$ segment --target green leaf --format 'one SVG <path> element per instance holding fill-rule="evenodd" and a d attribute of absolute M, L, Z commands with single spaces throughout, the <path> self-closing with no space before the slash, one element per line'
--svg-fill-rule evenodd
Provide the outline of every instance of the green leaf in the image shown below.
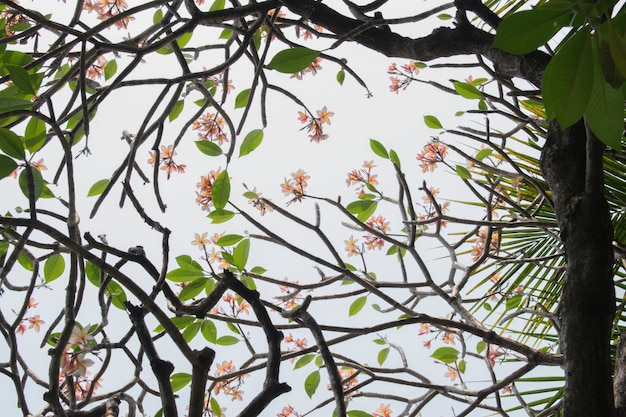
<path fill-rule="evenodd" d="M 230 346 L 238 343 L 240 340 L 236 337 L 228 335 L 227 335 L 219 337 L 216 341 L 216 344 L 222 346 Z"/>
<path fill-rule="evenodd" d="M 346 208 L 349 212 L 355 215 L 360 221 L 364 222 L 368 219 L 373 215 L 377 208 L 378 202 L 374 200 L 358 200 L 347 204 Z"/>
<path fill-rule="evenodd" d="M 184 108 L 184 100 L 178 100 L 174 105 L 168 116 L 169 121 L 171 122 L 175 120 L 181 113 Z"/>
<path fill-rule="evenodd" d="M 389 354 L 390 350 L 390 348 L 384 348 L 380 350 L 377 356 L 377 358 L 378 364 L 382 366 L 384 362 L 385 362 Z"/>
<path fill-rule="evenodd" d="M 271 60 L 267 66 L 270 68 L 282 73 L 292 74 L 303 70 L 309 66 L 319 55 L 320 51 L 310 49 L 303 47 L 294 47 L 278 52 Z"/>
<path fill-rule="evenodd" d="M 212 192 L 212 199 L 214 207 L 218 210 L 224 209 L 228 201 L 230 194 L 230 183 L 228 174 L 227 170 L 223 170 L 216 179 L 213 185 Z"/>
<path fill-rule="evenodd" d="M 315 357 L 316 355 L 312 353 L 304 355 L 298 359 L 294 365 L 294 370 L 301 368 L 305 366 L 311 362 Z"/>
<path fill-rule="evenodd" d="M 4 155 L 0 155 L 0 179 L 4 178 L 10 175 L 18 166 L 16 162 L 12 159 Z"/>
<path fill-rule="evenodd" d="M 250 97 L 251 89 L 245 89 L 238 94 L 235 100 L 235 104 L 234 108 L 236 109 L 238 108 L 242 108 L 246 106 Z"/>
<path fill-rule="evenodd" d="M 167 273 L 166 278 L 171 281 L 176 282 L 184 282 L 193 281 L 199 278 L 204 277 L 204 272 L 193 269 L 179 268 L 171 271 Z"/>
<path fill-rule="evenodd" d="M 466 361 L 464 360 L 460 360 L 457 365 L 457 369 L 458 369 L 460 373 L 464 374 L 466 369 Z"/>
<path fill-rule="evenodd" d="M 187 343 L 191 342 L 198 333 L 200 329 L 201 325 L 201 323 L 199 322 L 195 322 L 195 321 L 192 323 L 187 327 L 185 329 L 182 333 L 183 338 Z"/>
<path fill-rule="evenodd" d="M 225 0 L 215 0 L 210 7 L 209 11 L 223 10 L 225 6 Z"/>
<path fill-rule="evenodd" d="M 399 157 L 395 150 L 391 149 L 389 151 L 389 158 L 399 169 L 401 166 L 401 165 Z"/>
<path fill-rule="evenodd" d="M 230 234 L 222 236 L 218 239 L 216 243 L 218 246 L 225 247 L 234 245 L 241 241 L 243 238 L 243 236 L 235 234 Z"/>
<path fill-rule="evenodd" d="M 193 35 L 193 32 L 188 32 L 183 34 L 176 39 L 176 42 L 181 49 L 185 47 L 191 39 Z"/>
<path fill-rule="evenodd" d="M 30 74 L 25 69 L 18 65 L 5 65 L 5 68 L 9 73 L 11 80 L 16 87 L 22 92 L 28 94 L 36 94 L 33 85 Z"/>
<path fill-rule="evenodd" d="M 202 266 L 196 261 L 192 259 L 189 255 L 180 255 L 175 258 L 175 259 L 180 268 L 191 270 L 199 271 L 202 272 L 203 270 Z"/>
<path fill-rule="evenodd" d="M 240 275 L 240 280 L 248 289 L 252 290 L 256 290 L 257 289 L 256 284 L 253 278 L 248 275 L 244 274 Z"/>
<path fill-rule="evenodd" d="M 183 373 L 177 373 L 170 376 L 170 381 L 172 388 L 173 391 L 175 392 L 183 388 L 188 385 L 191 381 L 192 377 L 191 374 Z"/>
<path fill-rule="evenodd" d="M 453 84 L 455 90 L 458 94 L 467 99 L 482 99 L 484 94 L 473 85 L 469 83 L 465 82 L 461 82 L 455 81 Z"/>
<path fill-rule="evenodd" d="M 624 97 L 621 90 L 615 89 L 605 80 L 599 67 L 598 57 L 596 57 L 594 76 L 594 81 L 590 98 L 585 113 L 585 119 L 593 133 L 605 144 L 609 146 L 619 153 L 621 150 L 621 142 L 624 130 Z"/>
<path fill-rule="evenodd" d="M 159 22 L 163 17 L 163 12 L 161 8 L 160 8 L 156 10 L 153 16 L 153 23 L 155 24 Z"/>
<path fill-rule="evenodd" d="M 267 269 L 264 268 L 260 266 L 256 266 L 251 269 L 250 270 L 251 273 L 258 274 L 260 275 L 265 273 L 266 271 L 267 273 Z"/>
<path fill-rule="evenodd" d="M 117 308 L 122 310 L 126 309 L 124 302 L 128 299 L 122 287 L 115 281 L 112 281 L 108 284 L 106 294 L 111 296 L 111 303 Z"/>
<path fill-rule="evenodd" d="M 477 343 L 476 348 L 477 353 L 480 354 L 484 351 L 485 351 L 487 345 L 485 341 L 483 340 L 482 340 Z"/>
<path fill-rule="evenodd" d="M 561 28 L 569 23 L 571 10 L 548 10 L 540 8 L 522 11 L 513 14 L 505 18 L 498 26 L 496 35 L 494 39 L 494 46 L 505 51 L 516 54 L 524 54 L 532 52 L 549 41 L 556 33 Z"/>
<path fill-rule="evenodd" d="M 220 34 L 219 39 L 230 39 L 232 35 L 232 30 L 228 29 L 224 29 Z"/>
<path fill-rule="evenodd" d="M 44 282 L 49 283 L 60 277 L 63 273 L 65 269 L 65 260 L 61 255 L 57 254 L 53 254 L 45 261 L 44 268 Z"/>
<path fill-rule="evenodd" d="M 248 259 L 250 248 L 250 239 L 245 239 L 240 242 L 235 248 L 233 252 L 233 265 L 239 269 L 240 271 L 244 269 Z"/>
<path fill-rule="evenodd" d="M 465 167 L 461 165 L 456 165 L 456 167 L 455 169 L 458 176 L 463 179 L 468 180 L 472 178 L 472 176 L 469 170 Z"/>
<path fill-rule="evenodd" d="M 105 80 L 109 80 L 111 78 L 116 74 L 118 66 L 116 60 L 111 60 L 106 63 L 103 73 L 104 71 L 104 76 Z"/>
<path fill-rule="evenodd" d="M 211 343 L 215 343 L 217 339 L 217 330 L 215 325 L 212 321 L 208 319 L 204 319 L 202 322 L 201 327 L 201 332 L 203 336 L 207 341 Z"/>
<path fill-rule="evenodd" d="M 218 402 L 215 397 L 211 397 L 209 404 L 210 404 L 210 409 L 216 417 L 222 417 L 222 411 L 220 406 Z"/>
<path fill-rule="evenodd" d="M 523 296 L 522 294 L 516 294 L 507 299 L 506 302 L 506 311 L 514 309 L 516 309 L 520 304 L 522 302 Z"/>
<path fill-rule="evenodd" d="M 339 84 L 339 85 L 343 85 L 343 84 L 345 80 L 345 72 L 343 68 L 337 73 L 336 78 L 336 79 Z"/>
<path fill-rule="evenodd" d="M 546 107 L 551 115 L 555 116 L 563 129 L 572 125 L 580 119 L 585 111 L 592 93 L 594 76 L 593 72 L 593 60 L 590 35 L 588 29 L 583 28 L 564 43 L 550 61 L 544 73 L 542 85 L 542 93 Z"/>
<path fill-rule="evenodd" d="M 263 139 L 264 134 L 262 129 L 254 129 L 247 134 L 244 139 L 240 147 L 240 152 L 239 157 L 245 156 L 255 150 L 261 143 Z"/>
<path fill-rule="evenodd" d="M 235 214 L 234 212 L 222 209 L 223 210 L 215 210 L 210 213 L 206 216 L 212 220 L 212 224 L 216 224 L 223 223 L 231 219 Z"/>
<path fill-rule="evenodd" d="M 26 149 L 32 154 L 39 150 L 45 142 L 46 136 L 46 126 L 45 122 L 40 119 L 36 117 L 31 117 L 29 121 L 26 126 L 24 134 L 24 141 Z"/>
<path fill-rule="evenodd" d="M 34 103 L 28 100 L 17 98 L 10 98 L 0 97 L 0 112 L 9 112 L 15 110 L 24 109 L 28 109 L 32 107 Z"/>
<path fill-rule="evenodd" d="M 367 300 L 367 296 L 361 296 L 354 300 L 351 304 L 349 308 L 349 316 L 353 316 L 360 312 L 365 305 Z"/>
<path fill-rule="evenodd" d="M 316 391 L 319 385 L 320 381 L 320 374 L 317 370 L 312 372 L 312 373 L 308 375 L 305 381 L 304 386 L 306 394 L 311 398 Z"/>
<path fill-rule="evenodd" d="M 370 139 L 370 147 L 375 154 L 382 158 L 386 159 L 390 158 L 389 157 L 388 153 L 384 145 L 378 141 L 374 139 Z"/>
<path fill-rule="evenodd" d="M 453 18 L 451 15 L 447 14 L 443 13 L 445 14 L 441 14 L 437 15 L 437 18 L 441 20 L 449 20 Z"/>
<path fill-rule="evenodd" d="M 16 134 L 10 130 L 4 128 L 0 128 L 0 150 L 5 153 L 5 154 L 14 158 L 24 160 L 25 158 L 25 151 L 23 142 L 21 138 Z"/>
<path fill-rule="evenodd" d="M 25 269 L 29 271 L 33 271 L 34 263 L 33 265 L 33 260 L 24 252 L 20 252 L 18 256 L 18 263 Z"/>
<path fill-rule="evenodd" d="M 459 352 L 457 349 L 450 347 L 439 347 L 431 356 L 433 358 L 447 364 L 456 362 L 458 360 Z"/>
<path fill-rule="evenodd" d="M 443 129 L 443 127 L 437 117 L 431 115 L 428 115 L 424 116 L 424 123 L 425 123 L 427 127 L 434 129 Z"/>
<path fill-rule="evenodd" d="M 28 167 L 20 172 L 18 179 L 19 186 L 23 193 L 27 198 L 30 198 L 28 190 L 28 169 L 32 172 L 34 191 L 34 198 L 38 199 L 42 194 L 44 186 L 44 182 L 40 171 L 32 167 Z"/>
<path fill-rule="evenodd" d="M 96 196 L 102 194 L 108 185 L 110 181 L 109 179 L 103 179 L 96 181 L 90 188 L 87 195 L 89 197 Z"/>
<path fill-rule="evenodd" d="M 213 142 L 206 140 L 199 140 L 194 142 L 198 149 L 204 154 L 210 156 L 218 156 L 222 154 L 222 150 L 219 145 Z"/>
<path fill-rule="evenodd" d="M 488 157 L 492 154 L 492 150 L 488 148 L 484 148 L 486 149 L 482 149 L 476 154 L 475 159 L 479 161 L 481 161 Z"/>
<path fill-rule="evenodd" d="M 180 292 L 178 297 L 182 301 L 189 300 L 199 295 L 205 288 L 206 281 L 208 281 L 208 279 L 204 277 L 201 277 L 184 286 L 184 287 Z"/>

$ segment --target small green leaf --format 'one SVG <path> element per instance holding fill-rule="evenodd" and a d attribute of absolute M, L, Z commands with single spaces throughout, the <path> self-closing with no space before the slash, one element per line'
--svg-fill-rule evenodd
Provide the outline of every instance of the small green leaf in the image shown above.
<path fill-rule="evenodd" d="M 204 319 L 202 322 L 201 327 L 201 332 L 203 336 L 207 341 L 211 343 L 215 343 L 217 339 L 217 330 L 215 325 L 212 321 L 208 319 Z"/>
<path fill-rule="evenodd" d="M 26 109 L 31 108 L 34 104 L 33 102 L 28 100 L 17 98 L 8 98 L 0 97 L 0 112 L 8 112 L 13 110 Z"/>
<path fill-rule="evenodd" d="M 213 185 L 212 192 L 212 199 L 214 207 L 218 210 L 224 209 L 227 203 L 230 196 L 230 182 L 227 170 L 223 170 L 218 176 L 215 181 Z"/>
<path fill-rule="evenodd" d="M 261 143 L 263 139 L 264 134 L 262 129 L 254 129 L 247 134 L 244 139 L 240 147 L 240 152 L 239 157 L 245 156 L 256 149 Z"/>
<path fill-rule="evenodd" d="M 25 152 L 24 145 L 21 138 L 16 134 L 10 130 L 4 128 L 0 128 L 0 150 L 5 153 L 5 154 L 14 158 L 24 160 L 25 158 Z"/>
<path fill-rule="evenodd" d="M 40 171 L 32 167 L 28 167 L 21 171 L 18 179 L 18 183 L 23 193 L 26 197 L 30 198 L 28 188 L 28 170 L 30 170 L 32 174 L 33 179 L 34 193 L 33 198 L 37 199 L 41 196 L 44 188 L 44 182 Z"/>
<path fill-rule="evenodd" d="M 481 161 L 488 157 L 492 154 L 492 150 L 488 148 L 484 148 L 486 149 L 482 149 L 478 152 L 477 153 L 475 157 L 476 160 Z"/>
<path fill-rule="evenodd" d="M 386 159 L 390 158 L 389 157 L 388 153 L 384 145 L 378 141 L 374 139 L 370 139 L 370 147 L 375 154 L 382 158 Z"/>
<path fill-rule="evenodd" d="M 460 373 L 464 374 L 466 369 L 466 361 L 464 360 L 460 360 L 457 365 L 457 369 L 458 369 Z"/>
<path fill-rule="evenodd" d="M 465 167 L 461 165 L 456 165 L 455 169 L 458 176 L 463 179 L 468 180 L 472 178 L 471 172 Z"/>
<path fill-rule="evenodd" d="M 180 115 L 184 108 L 184 100 L 178 100 L 174 105 L 168 116 L 169 121 L 171 122 L 175 120 Z"/>
<path fill-rule="evenodd" d="M 443 129 L 443 128 L 438 118 L 434 116 L 430 115 L 426 115 L 425 117 L 424 115 L 424 123 L 425 123 L 427 127 L 434 129 Z"/>
<path fill-rule="evenodd" d="M 201 325 L 201 323 L 199 322 L 195 322 L 195 321 L 187 327 L 185 329 L 182 333 L 182 337 L 187 343 L 191 342 L 198 333 L 200 329 Z"/>
<path fill-rule="evenodd" d="M 347 416 L 350 417 L 372 417 L 372 414 L 366 412 L 361 410 L 349 410 L 351 411 L 347 411 Z"/>
<path fill-rule="evenodd" d="M 121 310 L 126 310 L 125 304 L 127 297 L 122 287 L 115 281 L 111 281 L 107 287 L 107 291 L 106 292 L 108 296 L 111 296 L 111 303 L 117 308 Z"/>
<path fill-rule="evenodd" d="M 245 239 L 240 242 L 235 248 L 233 252 L 233 261 L 234 261 L 233 265 L 239 269 L 240 271 L 245 269 L 245 266 L 248 260 L 249 253 L 250 249 L 250 239 Z"/>
<path fill-rule="evenodd" d="M 382 366 L 386 360 L 389 354 L 390 350 L 390 348 L 384 348 L 380 350 L 377 356 L 377 358 L 378 364 Z"/>
<path fill-rule="evenodd" d="M 218 156 L 222 154 L 222 150 L 219 145 L 213 142 L 206 140 L 199 140 L 194 142 L 198 149 L 204 154 L 210 156 Z"/>
<path fill-rule="evenodd" d="M 305 381 L 304 386 L 306 394 L 311 398 L 316 391 L 319 385 L 320 381 L 320 372 L 316 370 L 312 372 L 312 373 L 308 375 Z"/>
<path fill-rule="evenodd" d="M 0 155 L 0 179 L 4 178 L 10 175 L 18 166 L 16 162 L 12 159 L 4 155 Z"/>
<path fill-rule="evenodd" d="M 336 79 L 339 84 L 339 85 L 343 85 L 343 84 L 345 80 L 345 72 L 343 68 L 337 73 L 336 78 Z"/>
<path fill-rule="evenodd" d="M 209 404 L 210 404 L 210 409 L 216 417 L 222 417 L 222 411 L 220 406 L 218 402 L 215 397 L 211 397 Z"/>
<path fill-rule="evenodd" d="M 385 340 L 381 338 L 376 338 L 378 339 L 371 340 L 375 343 L 379 345 L 385 345 L 387 343 L 386 340 Z"/>
<path fill-rule="evenodd" d="M 177 373 L 170 376 L 170 381 L 172 388 L 173 391 L 175 392 L 183 388 L 188 385 L 191 381 L 192 377 L 190 374 L 184 373 Z"/>
<path fill-rule="evenodd" d="M 32 154 L 37 151 L 42 147 L 45 142 L 46 136 L 46 125 L 44 121 L 36 117 L 31 117 L 25 129 L 24 136 L 24 141 L 26 149 Z"/>
<path fill-rule="evenodd" d="M 374 200 L 358 200 L 347 204 L 346 208 L 349 212 L 355 215 L 360 221 L 364 222 L 368 219 L 373 215 L 377 208 L 378 202 Z"/>
<path fill-rule="evenodd" d="M 485 341 L 483 340 L 482 340 L 477 343 L 476 348 L 477 353 L 480 354 L 484 351 L 485 351 L 487 345 Z"/>
<path fill-rule="evenodd" d="M 506 311 L 514 309 L 516 309 L 520 304 L 522 302 L 523 296 L 522 294 L 516 294 L 507 299 L 506 304 Z"/>
<path fill-rule="evenodd" d="M 440 361 L 447 364 L 453 363 L 458 360 L 459 352 L 457 349 L 450 347 L 440 347 L 430 356 Z"/>
<path fill-rule="evenodd" d="M 203 270 L 202 266 L 196 261 L 192 259 L 189 255 L 180 255 L 175 258 L 175 259 L 180 268 L 191 270 L 199 271 L 202 272 Z"/>
<path fill-rule="evenodd" d="M 44 268 L 44 282 L 49 283 L 60 277 L 63 273 L 65 269 L 65 260 L 60 254 L 54 254 L 45 261 Z"/>
<path fill-rule="evenodd" d="M 229 220 L 234 217 L 235 213 L 234 212 L 222 209 L 223 210 L 215 210 L 210 213 L 206 216 L 212 220 L 212 224 L 218 224 L 223 223 Z"/>
<path fill-rule="evenodd" d="M 225 0 L 215 0 L 210 7 L 209 11 L 212 11 L 223 10 L 225 6 Z"/>
<path fill-rule="evenodd" d="M 14 85 L 22 92 L 28 94 L 36 94 L 33 85 L 31 78 L 29 74 L 25 69 L 20 66 L 16 65 L 5 65 L 4 67 L 8 70 L 10 78 Z"/>
<path fill-rule="evenodd" d="M 295 364 L 293 369 L 295 370 L 303 367 L 310 363 L 315 357 L 316 355 L 312 353 L 304 355 L 297 360 Z"/>
<path fill-rule="evenodd" d="M 180 292 L 178 296 L 181 301 L 189 300 L 199 295 L 205 288 L 205 284 L 208 279 L 204 277 L 201 277 L 184 286 L 184 287 Z"/>
<path fill-rule="evenodd" d="M 232 35 L 232 30 L 228 29 L 224 29 L 220 34 L 219 39 L 230 39 Z"/>
<path fill-rule="evenodd" d="M 361 296 L 354 300 L 351 304 L 349 308 L 349 316 L 353 316 L 360 312 L 365 305 L 367 300 L 367 296 Z"/>
<path fill-rule="evenodd" d="M 227 335 L 219 337 L 216 341 L 216 344 L 222 346 L 230 346 L 238 343 L 239 339 L 236 337 L 228 335 Z"/>
<path fill-rule="evenodd" d="M 282 73 L 292 74 L 303 70 L 309 66 L 319 55 L 321 51 L 318 51 L 303 47 L 294 47 L 278 52 L 271 60 L 267 66 L 270 68 Z"/>
<path fill-rule="evenodd" d="M 176 39 L 176 42 L 181 49 L 185 47 L 191 39 L 193 35 L 193 32 L 188 32 L 183 34 Z"/>
<path fill-rule="evenodd" d="M 473 85 L 469 83 L 465 82 L 460 82 L 454 81 L 453 85 L 456 92 L 463 97 L 469 99 L 482 99 L 484 94 Z"/>
<path fill-rule="evenodd" d="M 264 268 L 260 266 L 256 266 L 251 269 L 250 270 L 251 273 L 258 274 L 260 275 L 265 273 L 266 271 L 267 273 L 267 269 Z"/>
<path fill-rule="evenodd" d="M 401 167 L 401 163 L 398 155 L 395 150 L 391 149 L 389 151 L 389 159 L 399 168 Z"/>
<path fill-rule="evenodd" d="M 216 243 L 218 246 L 225 247 L 234 245 L 241 241 L 243 238 L 243 236 L 235 234 L 230 234 L 222 236 L 218 239 Z"/>
<path fill-rule="evenodd" d="M 89 197 L 96 196 L 102 194 L 108 185 L 110 181 L 109 179 L 103 179 L 96 181 L 90 188 L 87 195 Z"/>
<path fill-rule="evenodd" d="M 116 60 L 111 60 L 106 63 L 104 70 L 104 76 L 105 80 L 109 80 L 111 78 L 116 74 L 118 66 Z"/>
<path fill-rule="evenodd" d="M 191 269 L 179 268 L 171 271 L 167 273 L 166 278 L 171 281 L 176 282 L 184 282 L 193 281 L 199 278 L 204 277 L 204 273 L 201 271 Z"/>
<path fill-rule="evenodd" d="M 161 8 L 160 8 L 156 10 L 153 16 L 153 23 L 155 24 L 159 22 L 163 17 L 163 12 Z"/>
<path fill-rule="evenodd" d="M 238 108 L 242 108 L 246 106 L 250 97 L 251 89 L 245 89 L 238 94 L 235 100 L 235 104 L 234 108 L 236 109 Z"/>

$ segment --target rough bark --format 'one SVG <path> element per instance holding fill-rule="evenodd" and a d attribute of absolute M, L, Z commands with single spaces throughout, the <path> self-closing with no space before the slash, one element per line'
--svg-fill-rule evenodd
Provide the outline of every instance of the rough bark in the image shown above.
<path fill-rule="evenodd" d="M 615 298 L 613 282 L 613 251 L 611 245 L 613 231 L 607 202 L 604 197 L 602 158 L 604 147 L 595 137 L 587 135 L 582 122 L 564 131 L 560 130 L 557 123 L 553 122 L 550 127 L 548 139 L 542 151 L 541 166 L 544 176 L 548 182 L 554 199 L 554 205 L 566 254 L 566 278 L 562 294 L 560 308 L 562 323 L 560 346 L 564 356 L 565 372 L 564 415 L 568 417 L 609 417 L 614 415 L 612 372 L 610 353 L 611 328 L 615 312 Z"/>

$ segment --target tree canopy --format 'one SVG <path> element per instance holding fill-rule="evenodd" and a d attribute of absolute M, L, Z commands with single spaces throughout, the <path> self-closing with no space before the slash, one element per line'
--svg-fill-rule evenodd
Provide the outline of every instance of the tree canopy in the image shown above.
<path fill-rule="evenodd" d="M 376 417 L 433 415 L 626 416 L 626 349 L 622 343 L 626 255 L 624 121 L 626 82 L 626 12 L 619 2 L 461 0 L 424 4 L 378 0 L 370 2 L 299 0 L 230 1 L 156 0 L 152 1 L 86 0 L 48 5 L 0 0 L 0 185 L 3 195 L 0 220 L 0 380 L 10 408 L 25 416 L 258 416 L 325 416 Z M 358 87 L 361 97 L 371 96 L 371 67 L 359 57 L 387 56 L 388 94 L 409 97 L 427 94 L 428 100 L 413 100 L 405 133 L 334 140 L 333 129 L 346 116 L 333 105 Z M 362 126 L 406 123 L 391 107 L 380 114 L 355 116 Z M 347 174 L 320 179 L 301 168 L 317 151 L 322 159 L 317 163 Z M 307 151 L 291 152 L 291 140 L 307 143 Z M 185 223 L 194 223 L 195 237 L 180 232 Z"/>

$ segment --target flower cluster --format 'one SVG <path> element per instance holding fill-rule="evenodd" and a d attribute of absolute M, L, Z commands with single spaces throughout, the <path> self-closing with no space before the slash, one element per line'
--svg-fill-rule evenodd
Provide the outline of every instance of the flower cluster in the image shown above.
<path fill-rule="evenodd" d="M 216 242 L 223 236 L 224 236 L 225 232 L 221 233 L 215 233 L 209 239 L 206 232 L 202 233 L 203 234 L 195 233 L 194 241 L 193 239 L 191 243 L 194 245 L 198 246 L 198 248 L 204 252 L 204 259 L 209 263 L 215 263 L 219 264 L 219 269 L 226 269 L 230 267 L 227 261 L 223 258 L 221 250 L 217 250 L 215 246 Z M 210 244 L 213 245 L 209 253 L 207 248 Z"/>
<path fill-rule="evenodd" d="M 419 63 L 413 62 L 403 65 L 399 69 L 396 64 L 397 63 L 392 63 L 388 68 L 387 73 L 392 75 L 390 78 L 391 84 L 389 88 L 391 92 L 397 93 L 401 90 L 405 90 L 410 85 L 412 81 L 416 80 L 415 76 L 419 73 Z"/>
<path fill-rule="evenodd" d="M 193 130 L 198 130 L 198 139 L 216 142 L 221 146 L 223 143 L 228 142 L 227 136 L 223 129 L 225 125 L 225 119 L 216 113 L 208 112 L 193 122 L 192 127 Z"/>
<path fill-rule="evenodd" d="M 219 381 L 214 385 L 213 391 L 215 395 L 222 393 L 228 396 L 230 396 L 232 401 L 238 400 L 242 402 L 244 391 L 240 390 L 245 378 L 249 375 L 243 374 L 230 379 Z M 216 365 L 215 377 L 219 377 L 232 373 L 236 370 L 232 362 L 233 361 L 224 361 Z"/>
<path fill-rule="evenodd" d="M 154 166 L 158 159 L 158 163 L 161 167 L 160 170 L 167 172 L 167 179 L 171 179 L 170 178 L 172 172 L 183 173 L 185 172 L 186 166 L 185 164 L 179 164 L 175 163 L 173 158 L 177 153 L 173 149 L 172 145 L 167 146 L 161 145 L 160 151 L 157 157 L 157 151 L 154 150 L 149 152 L 150 156 L 148 163 Z"/>
<path fill-rule="evenodd" d="M 351 234 L 350 239 L 343 241 L 346 245 L 345 249 L 348 254 L 348 257 L 355 256 L 361 256 L 364 254 L 365 250 L 363 243 L 359 243 L 359 239 L 354 238 Z"/>
<path fill-rule="evenodd" d="M 327 111 L 326 105 L 320 110 L 316 110 L 317 117 L 313 117 L 313 116 L 304 112 L 298 112 L 299 116 L 298 119 L 306 126 L 302 129 L 306 129 L 309 133 L 310 141 L 318 143 L 328 138 L 328 135 L 324 133 L 323 128 L 324 124 L 331 125 L 330 117 L 334 116 L 334 112 Z"/>
<path fill-rule="evenodd" d="M 201 206 L 202 210 L 209 211 L 213 204 L 212 201 L 212 189 L 216 179 L 217 179 L 221 172 L 221 168 L 216 171 L 212 170 L 206 175 L 201 177 L 199 182 L 195 185 L 198 190 L 196 192 L 196 203 Z"/>
<path fill-rule="evenodd" d="M 354 368 L 343 368 L 338 368 L 339 375 L 341 379 L 343 391 L 346 392 L 358 385 L 357 372 Z"/>
<path fill-rule="evenodd" d="M 34 315 L 29 317 L 22 320 L 18 325 L 16 329 L 16 334 L 23 334 L 29 329 L 33 329 L 38 333 L 41 329 L 41 325 L 46 324 L 40 317 L 40 315 Z M 34 298 L 30 297 L 27 307 L 29 309 L 35 308 L 39 304 L 35 302 Z"/>
<path fill-rule="evenodd" d="M 89 372 L 87 368 L 93 365 L 94 361 L 85 356 L 97 345 L 93 335 L 90 331 L 92 327 L 87 326 L 83 327 L 76 323 L 68 342 L 63 351 L 61 359 L 59 378 L 64 395 L 74 394 L 76 400 L 81 400 L 85 399 L 90 391 L 94 391 L 100 387 L 101 380 L 93 380 L 88 378 Z"/>
<path fill-rule="evenodd" d="M 261 216 L 268 212 L 272 212 L 273 208 L 268 204 L 264 198 L 261 198 L 262 194 L 263 193 L 257 192 L 256 187 L 253 188 L 253 190 L 249 190 L 247 186 L 244 183 L 244 187 L 248 190 L 244 195 L 244 196 L 248 197 L 248 203 L 252 205 L 255 208 L 260 211 Z"/>
<path fill-rule="evenodd" d="M 386 234 L 389 230 L 389 222 L 385 220 L 383 216 L 377 215 L 379 216 L 372 216 L 370 219 L 366 221 L 366 225 L 372 229 L 382 234 Z M 364 236 L 365 240 L 365 244 L 368 250 L 381 249 L 384 245 L 384 239 L 371 233 L 367 234 L 369 235 Z"/>
<path fill-rule="evenodd" d="M 477 235 L 471 252 L 473 261 L 477 261 L 479 259 L 484 255 L 485 251 L 485 247 L 486 241 L 488 237 L 488 233 L 487 229 L 483 229 L 479 230 Z M 494 253 L 498 251 L 499 247 L 499 234 L 495 231 L 491 233 L 489 247 L 489 253 Z"/>
<path fill-rule="evenodd" d="M 372 417 L 391 417 L 392 413 L 392 411 L 390 407 L 390 404 L 386 404 L 386 405 L 381 403 L 380 407 L 375 410 L 372 414 Z"/>
<path fill-rule="evenodd" d="M 418 221 L 425 221 L 429 219 L 432 219 L 438 216 L 437 206 L 441 214 L 445 214 L 449 209 L 450 203 L 449 201 L 441 202 L 435 201 L 434 199 L 439 193 L 439 188 L 429 187 L 428 189 L 428 193 L 422 197 L 423 203 L 417 205 L 421 207 L 422 211 L 418 216 Z M 444 219 L 440 223 L 442 227 L 446 227 L 447 223 Z"/>
<path fill-rule="evenodd" d="M 86 77 L 92 80 L 102 78 L 103 74 L 104 74 L 104 70 L 108 62 L 107 59 L 102 56 L 98 56 L 95 62 L 88 67 L 86 73 Z"/>
<path fill-rule="evenodd" d="M 7 36 L 11 36 L 15 35 L 15 26 L 20 25 L 26 22 L 29 22 L 30 20 L 27 16 L 20 13 L 15 9 L 7 5 L 0 13 L 0 17 L 4 22 L 4 29 Z M 15 4 L 18 1 L 14 0 Z"/>
<path fill-rule="evenodd" d="M 375 166 L 373 161 L 364 161 L 361 169 L 356 169 L 348 173 L 348 177 L 346 181 L 348 187 L 355 185 L 357 186 L 357 194 L 361 194 L 365 193 L 365 188 L 368 184 L 374 186 L 378 184 L 377 175 L 372 173 L 372 171 Z"/>
<path fill-rule="evenodd" d="M 303 298 L 300 293 L 299 289 L 293 289 L 292 287 L 285 285 L 279 286 L 280 291 L 283 295 L 276 296 L 275 298 L 281 300 L 279 305 L 288 310 L 292 310 L 299 306 L 300 302 Z M 298 284 L 299 282 L 295 280 L 294 284 Z M 287 279 L 284 280 L 287 281 Z"/>
<path fill-rule="evenodd" d="M 320 63 L 323 59 L 319 57 L 316 57 L 311 64 L 301 71 L 298 72 L 293 74 L 292 77 L 297 79 L 300 80 L 308 73 L 311 73 L 314 77 L 322 68 L 320 64 Z M 305 37 L 311 32 L 306 31 L 304 35 Z"/>
<path fill-rule="evenodd" d="M 285 336 L 283 340 L 288 346 L 286 351 L 299 351 L 307 347 L 308 342 L 306 338 L 294 338 L 290 332 L 289 335 Z M 295 357 L 293 357 L 289 360 L 294 363 Z"/>
<path fill-rule="evenodd" d="M 285 179 L 281 186 L 282 193 L 286 196 L 293 196 L 288 204 L 292 203 L 296 201 L 302 201 L 303 197 L 305 196 L 305 192 L 310 176 L 305 173 L 302 169 L 298 169 L 297 171 L 291 174 L 291 179 Z"/>
<path fill-rule="evenodd" d="M 422 151 L 418 154 L 416 158 L 420 163 L 420 167 L 422 168 L 422 172 L 433 172 L 439 162 L 443 162 L 448 152 L 448 147 L 444 144 L 438 141 L 433 139 L 429 143 L 425 145 Z"/>
<path fill-rule="evenodd" d="M 83 5 L 83 9 L 89 12 L 96 12 L 99 20 L 107 20 L 116 16 L 128 9 L 128 6 L 125 0 L 84 0 Z M 114 24 L 119 29 L 127 29 L 129 21 L 135 20 L 133 16 L 125 16 L 121 18 L 116 18 Z"/>
<path fill-rule="evenodd" d="M 248 315 L 251 307 L 241 296 L 232 294 L 233 293 L 227 293 L 222 297 L 222 301 L 226 303 L 227 307 L 225 308 L 221 305 L 213 308 L 210 313 L 233 317 L 237 317 L 243 313 Z"/>
<path fill-rule="evenodd" d="M 44 164 L 44 159 L 38 159 L 40 160 L 34 162 L 30 162 L 31 167 L 35 168 L 36 169 L 41 172 L 47 170 L 47 168 Z M 21 168 L 17 167 L 9 176 L 16 178 Z"/>
<path fill-rule="evenodd" d="M 280 413 L 277 414 L 277 417 L 292 417 L 290 416 L 297 417 L 302 417 L 301 413 L 297 413 L 291 405 L 290 405 L 283 407 L 283 408 Z"/>

